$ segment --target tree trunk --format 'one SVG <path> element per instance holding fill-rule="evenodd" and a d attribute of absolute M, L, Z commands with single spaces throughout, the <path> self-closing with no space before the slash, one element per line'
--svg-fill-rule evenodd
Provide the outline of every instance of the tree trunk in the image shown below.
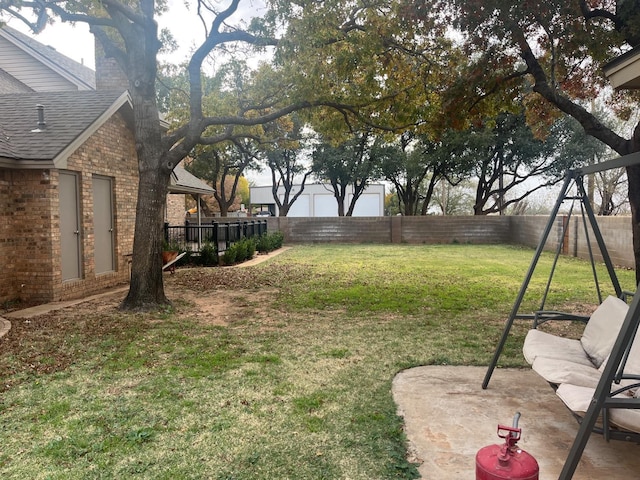
<path fill-rule="evenodd" d="M 427 215 L 429 206 L 438 181 L 438 177 L 434 170 L 434 172 L 429 182 L 429 184 L 423 203 L 421 211 L 421 215 L 423 216 Z"/>
<path fill-rule="evenodd" d="M 164 170 L 150 168 L 140 172 L 132 264 L 130 287 L 128 294 L 120 307 L 129 310 L 145 310 L 163 305 L 171 304 L 164 293 L 162 262 L 164 210 L 169 179 L 169 174 Z"/>
<path fill-rule="evenodd" d="M 640 284 L 640 198 L 640 165 L 635 165 L 627 167 L 628 185 L 628 195 L 632 216 L 631 216 L 633 239 L 633 247 L 636 270 L 636 284 Z"/>
<path fill-rule="evenodd" d="M 129 292 L 120 307 L 129 310 L 147 310 L 170 304 L 164 292 L 162 262 L 163 232 L 164 214 L 170 176 L 177 162 L 168 158 L 168 152 L 162 147 L 162 130 L 155 94 L 155 55 L 145 55 L 145 50 L 141 47 L 130 52 L 129 77 L 130 81 L 129 92 L 132 98 L 135 134 L 139 176 L 131 277 Z"/>

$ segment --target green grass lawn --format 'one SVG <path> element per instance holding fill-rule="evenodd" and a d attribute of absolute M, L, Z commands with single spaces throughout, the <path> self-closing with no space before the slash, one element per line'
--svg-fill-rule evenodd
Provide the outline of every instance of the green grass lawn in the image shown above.
<path fill-rule="evenodd" d="M 436 246 L 321 245 L 296 247 L 265 263 L 247 268 L 184 269 L 164 278 L 175 308 L 151 314 L 124 314 L 116 309 L 118 299 L 56 311 L 38 318 L 16 321 L 8 337 L 0 341 L 0 479 L 148 478 L 153 479 L 416 479 L 417 469 L 406 461 L 404 435 L 391 394 L 391 380 L 400 369 L 427 364 L 488 365 L 534 251 L 515 247 L 458 245 Z M 575 259 L 561 259 L 549 299 L 549 308 L 587 308 L 597 303 L 589 264 Z M 500 362 L 504 366 L 524 366 L 520 348 L 528 325 L 520 322 L 514 329 Z M 525 309 L 537 309 L 552 259 L 545 255 L 525 302 Z M 621 271 L 622 286 L 632 288 L 633 272 Z M 603 268 L 599 267 L 605 293 L 611 293 Z M 204 311 L 200 300 L 206 300 L 217 308 Z"/>

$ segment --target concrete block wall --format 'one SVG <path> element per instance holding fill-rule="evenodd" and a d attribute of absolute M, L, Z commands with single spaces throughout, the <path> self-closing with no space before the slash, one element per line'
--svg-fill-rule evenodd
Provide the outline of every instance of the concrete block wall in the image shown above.
<path fill-rule="evenodd" d="M 286 243 L 320 243 L 324 242 L 361 243 L 423 243 L 427 244 L 440 243 L 493 243 L 516 244 L 536 248 L 550 219 L 546 216 L 440 216 L 398 217 L 328 217 L 324 218 L 278 217 L 267 218 L 269 231 L 279 230 L 283 232 Z M 630 217 L 598 217 L 597 221 L 609 253 L 615 265 L 634 269 L 634 265 Z M 545 250 L 555 251 L 565 235 L 563 254 L 589 259 L 588 250 L 581 216 L 573 214 L 567 229 L 563 228 L 566 216 L 557 216 L 545 245 Z M 589 228 L 589 236 L 595 258 L 602 260 L 592 232 Z"/>
<path fill-rule="evenodd" d="M 536 248 L 549 221 L 549 216 L 508 216 L 510 224 L 510 243 L 524 245 L 532 248 Z M 545 248 L 551 250 L 556 249 L 559 241 L 562 239 L 562 218 L 558 217 L 555 222 L 553 229 L 546 243 Z"/>
<path fill-rule="evenodd" d="M 601 232 L 608 252 L 614 265 L 624 266 L 630 268 L 635 268 L 635 264 L 633 252 L 632 225 L 631 216 L 618 216 L 614 217 L 595 217 Z M 588 226 L 586 235 L 584 226 L 580 217 L 572 216 L 569 234 L 569 254 L 581 258 L 589 258 L 589 244 L 591 244 L 594 257 L 597 261 L 602 261 L 602 256 L 597 246 L 595 237 L 592 229 Z"/>
<path fill-rule="evenodd" d="M 600 252 L 592 229 L 587 221 L 587 234 L 585 234 L 584 222 L 581 215 L 573 214 L 569 220 L 566 216 L 559 215 L 555 221 L 545 246 L 545 250 L 556 251 L 564 233 L 565 241 L 563 248 L 563 254 L 585 259 L 589 259 L 589 243 L 596 261 L 602 261 L 602 256 Z M 636 268 L 633 253 L 633 243 L 630 216 L 614 216 L 612 217 L 595 217 L 608 252 L 614 265 L 629 268 Z M 512 243 L 536 247 L 548 222 L 548 216 L 515 216 L 511 218 Z M 564 228 L 565 221 L 569 224 Z"/>
<path fill-rule="evenodd" d="M 395 216 L 394 217 L 268 217 L 269 230 L 282 230 L 286 243 L 322 243 L 326 242 L 337 243 L 510 243 L 510 225 L 508 217 L 444 217 L 440 216 L 412 217 Z"/>
<path fill-rule="evenodd" d="M 280 230 L 284 235 L 286 243 L 391 243 L 391 217 L 268 217 L 268 231 Z"/>
<path fill-rule="evenodd" d="M 441 243 L 510 243 L 510 226 L 508 217 L 502 216 L 427 216 L 425 217 L 394 217 L 401 221 L 402 243 L 424 243 L 428 244 Z"/>

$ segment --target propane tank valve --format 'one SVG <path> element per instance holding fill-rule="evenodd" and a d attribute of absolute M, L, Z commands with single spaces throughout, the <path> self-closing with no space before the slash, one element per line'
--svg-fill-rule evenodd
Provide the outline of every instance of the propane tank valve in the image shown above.
<path fill-rule="evenodd" d="M 498 424 L 497 435 L 505 440 L 504 444 L 487 446 L 478 451 L 476 458 L 476 480 L 539 480 L 539 467 L 534 457 L 518 447 L 517 443 L 521 437 L 521 430 L 518 425 L 521 414 L 516 412 L 511 427 Z"/>

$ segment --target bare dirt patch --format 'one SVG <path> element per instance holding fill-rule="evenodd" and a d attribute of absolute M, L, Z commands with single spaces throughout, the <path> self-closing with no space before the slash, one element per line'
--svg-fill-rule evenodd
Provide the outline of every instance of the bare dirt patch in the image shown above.
<path fill-rule="evenodd" d="M 10 331 L 0 339 L 0 391 L 11 387 L 6 379 L 20 373 L 27 375 L 61 371 L 73 364 L 75 360 L 90 343 L 109 338 L 113 341 L 125 341 L 155 324 L 153 317 L 163 313 L 130 313 L 119 310 L 119 306 L 127 292 L 121 289 L 63 308 L 54 308 L 38 315 L 27 318 L 12 318 Z M 208 269 L 204 271 L 186 269 L 165 276 L 165 293 L 174 305 L 172 316 L 176 320 L 186 319 L 195 320 L 204 324 L 224 327 L 231 326 L 248 318 L 258 318 L 268 322 L 266 313 L 278 289 L 272 288 L 257 288 L 250 269 Z"/>
<path fill-rule="evenodd" d="M 194 291 L 181 286 L 167 285 L 166 291 L 169 298 L 173 301 L 178 315 L 195 319 L 206 325 L 229 326 L 250 315 L 260 317 L 265 315 L 278 290 L 273 289 L 254 291 L 245 289 L 229 291 L 216 290 L 208 291 Z"/>

